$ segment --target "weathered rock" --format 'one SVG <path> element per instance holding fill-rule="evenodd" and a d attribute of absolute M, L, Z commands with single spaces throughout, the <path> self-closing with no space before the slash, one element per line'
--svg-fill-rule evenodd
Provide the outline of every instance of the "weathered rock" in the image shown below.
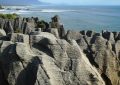
<path fill-rule="evenodd" d="M 120 61 L 120 40 L 118 40 L 115 45 L 115 51 L 116 55 Z"/>
<path fill-rule="evenodd" d="M 94 56 L 93 54 L 95 62 L 98 64 L 99 70 L 98 70 L 101 74 L 103 78 L 106 83 L 106 85 L 119 85 L 119 80 L 120 82 L 118 73 L 119 72 L 119 68 L 117 67 L 118 65 L 118 61 L 117 63 L 116 57 L 113 51 L 112 50 L 112 46 L 110 42 L 107 43 L 106 40 L 101 37 L 98 37 L 95 39 L 95 43 L 93 45 L 92 50 L 95 54 Z"/>
<path fill-rule="evenodd" d="M 22 18 L 19 17 L 15 19 L 14 24 L 14 31 L 16 31 L 18 29 L 23 30 L 21 29 L 22 23 Z"/>
<path fill-rule="evenodd" d="M 8 41 L 4 41 L 1 47 L 1 51 L 0 55 L 1 53 L 0 57 L 0 61 L 2 65 L 1 68 L 2 66 L 3 78 L 4 80 L 5 78 L 5 82 L 3 83 L 8 83 L 5 85 L 15 85 L 16 80 L 15 82 L 16 78 L 17 80 L 18 75 L 22 68 L 21 69 L 21 65 L 18 61 L 18 59 L 16 55 L 15 54 L 15 46 L 12 42 Z M 14 63 L 11 63 L 12 62 Z"/>
<path fill-rule="evenodd" d="M 0 39 L 0 85 L 120 85 L 120 51 L 119 44 L 120 46 L 119 36 L 120 32 L 111 32 L 103 31 L 101 35 L 101 33 L 95 33 L 92 31 L 82 31 L 78 32 L 72 31 L 68 31 L 66 35 L 63 25 L 60 22 L 60 20 L 58 16 L 56 16 L 52 18 L 51 26 L 52 24 L 53 28 L 49 27 L 49 24 L 47 28 L 47 23 L 46 21 L 46 26 L 44 30 L 43 28 L 41 33 L 41 28 L 37 27 L 38 22 L 41 22 L 36 18 L 23 18 L 23 20 L 20 18 L 14 20 L 0 19 L 0 27 L 4 29 L 0 29 L 0 34 L 1 32 Z M 15 32 L 19 32 L 19 27 L 21 31 L 21 33 L 17 33 Z M 14 29 L 15 31 L 12 30 Z"/>
<path fill-rule="evenodd" d="M 95 32 L 88 30 L 86 34 L 88 37 L 92 37 L 95 33 Z"/>
<path fill-rule="evenodd" d="M 14 32 L 13 27 L 11 21 L 7 21 L 4 25 L 3 29 L 4 29 L 7 34 L 9 33 L 13 33 Z"/>
<path fill-rule="evenodd" d="M 65 33 L 64 26 L 60 23 L 60 19 L 58 15 L 55 16 L 50 19 L 52 20 L 49 24 L 51 29 L 52 28 L 57 28 L 58 29 L 58 33 L 60 38 L 64 38 L 65 37 Z"/>
<path fill-rule="evenodd" d="M 50 37 L 46 38 L 48 39 L 49 44 L 44 44 L 44 42 L 41 46 L 41 40 L 42 42 L 41 38 L 40 41 L 39 41 L 37 46 L 35 47 L 34 46 L 32 47 L 37 49 L 40 50 L 40 48 L 35 48 L 37 47 L 40 46 L 38 47 L 44 46 L 45 49 L 49 49 L 50 50 L 52 54 L 50 56 L 55 59 L 56 66 L 60 68 L 61 72 L 60 73 L 57 73 L 61 75 L 61 73 L 62 72 L 63 77 L 62 78 L 63 79 L 59 80 L 61 77 L 60 76 L 58 77 L 57 78 L 59 81 L 60 82 L 59 85 L 65 85 L 63 84 L 67 85 L 65 84 L 74 85 L 79 84 L 83 85 L 85 84 L 92 85 L 94 83 L 97 85 L 104 85 L 104 83 L 100 76 L 97 72 L 97 71 L 94 67 L 90 66 L 92 68 L 88 68 L 89 66 L 87 68 L 87 65 L 90 65 L 89 61 L 85 58 L 84 54 L 81 54 L 82 52 L 79 47 L 75 41 L 74 42 L 70 44 L 64 40 L 55 39 L 54 37 L 54 39 Z M 53 83 L 54 81 L 56 82 L 55 78 L 52 82 L 53 85 L 57 83 Z M 81 68 L 82 66 L 83 71 L 80 69 L 78 68 Z M 66 76 L 69 76 L 69 80 L 68 77 L 66 80 Z M 45 52 L 44 50 L 43 52 L 47 54 L 46 50 Z M 85 65 L 86 68 L 85 69 L 83 65 Z M 84 73 L 84 76 L 80 75 Z M 98 75 L 94 74 L 97 73 Z M 73 80 L 76 79 L 76 81 Z M 90 78 L 92 77 L 93 79 Z M 48 60 L 47 62 L 49 62 Z M 55 76 L 57 76 L 56 74 Z"/>
<path fill-rule="evenodd" d="M 23 33 L 24 34 L 29 34 L 33 31 L 31 30 L 34 30 L 34 26 L 32 26 L 32 24 L 28 22 L 26 22 L 24 26 Z"/>
<path fill-rule="evenodd" d="M 118 37 L 119 32 L 112 32 L 114 35 L 115 42 L 117 39 L 117 35 Z"/>
<path fill-rule="evenodd" d="M 81 49 L 84 51 L 88 48 L 88 45 L 83 37 L 81 37 L 81 38 L 77 40 L 77 42 Z"/>
<path fill-rule="evenodd" d="M 29 37 L 30 36 L 19 33 L 13 33 L 9 35 L 10 37 L 10 41 L 15 42 L 20 42 L 29 44 Z"/>
<path fill-rule="evenodd" d="M 32 59 L 33 56 L 35 56 L 31 50 L 29 45 L 25 43 L 16 43 L 16 52 L 20 59 L 26 61 Z M 21 49 L 20 50 L 20 48 L 21 48 Z"/>
<path fill-rule="evenodd" d="M 115 41 L 114 36 L 112 32 L 103 32 L 102 34 L 104 38 L 108 40 L 113 44 L 115 43 Z"/>
<path fill-rule="evenodd" d="M 116 39 L 117 40 L 115 41 L 120 40 L 120 31 Z"/>
<path fill-rule="evenodd" d="M 33 30 L 30 34 L 31 35 L 39 35 L 41 32 L 41 28 L 37 28 L 37 30 L 36 28 L 34 32 Z"/>
<path fill-rule="evenodd" d="M 58 29 L 56 28 L 51 28 L 47 30 L 49 31 L 47 32 L 53 33 L 51 34 L 55 35 L 56 38 L 60 38 L 59 37 Z"/>
<path fill-rule="evenodd" d="M 81 39 L 79 38 L 83 37 L 79 32 L 71 31 L 69 30 L 66 35 L 66 39 L 69 40 L 73 39 L 76 40 Z"/>
<path fill-rule="evenodd" d="M 59 29 L 58 30 L 58 31 L 60 38 L 65 38 L 65 35 L 66 33 L 63 25 L 61 25 Z"/>
<path fill-rule="evenodd" d="M 86 35 L 86 31 L 84 30 L 83 30 L 79 32 L 83 35 Z"/>
<path fill-rule="evenodd" d="M 0 19 L 0 28 L 3 29 L 5 22 L 5 20 L 4 19 Z"/>
<path fill-rule="evenodd" d="M 4 30 L 2 29 L 0 29 L 0 38 L 2 36 L 6 36 L 6 34 Z"/>
<path fill-rule="evenodd" d="M 42 32 L 38 35 L 32 35 L 31 34 L 30 39 L 32 43 L 38 43 L 45 44 L 45 45 L 50 43 L 48 42 L 52 42 L 54 45 L 54 41 L 55 43 L 57 38 L 53 35 L 53 34 L 45 32 Z"/>

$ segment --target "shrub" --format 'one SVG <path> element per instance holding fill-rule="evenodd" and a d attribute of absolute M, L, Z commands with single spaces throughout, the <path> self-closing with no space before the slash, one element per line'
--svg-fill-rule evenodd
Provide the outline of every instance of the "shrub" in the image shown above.
<path fill-rule="evenodd" d="M 41 20 L 43 21 L 38 21 L 37 24 L 37 28 L 40 28 L 45 29 L 46 28 L 45 21 Z"/>
<path fill-rule="evenodd" d="M 0 14 L 0 18 L 7 19 L 14 19 L 18 17 L 18 15 L 16 14 Z"/>

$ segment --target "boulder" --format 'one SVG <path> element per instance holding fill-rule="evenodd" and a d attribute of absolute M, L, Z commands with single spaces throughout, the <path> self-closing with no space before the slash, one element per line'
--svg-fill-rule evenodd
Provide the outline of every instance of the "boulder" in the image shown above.
<path fill-rule="evenodd" d="M 120 32 L 119 31 L 117 38 L 115 39 L 117 40 L 115 41 L 120 40 Z"/>
<path fill-rule="evenodd" d="M 108 40 L 113 44 L 115 43 L 114 34 L 111 32 L 106 32 L 108 31 L 102 33 L 102 34 L 104 38 Z"/>
<path fill-rule="evenodd" d="M 13 27 L 11 21 L 6 21 L 6 23 L 4 25 L 3 29 L 5 30 L 6 34 L 11 33 L 13 33 L 14 32 Z"/>
<path fill-rule="evenodd" d="M 115 42 L 117 39 L 117 35 L 118 37 L 119 32 L 112 32 L 114 35 Z"/>
<path fill-rule="evenodd" d="M 33 23 L 26 22 L 24 25 L 23 32 L 23 34 L 30 34 L 32 31 L 32 29 L 33 31 L 35 27 L 31 24 Z"/>
<path fill-rule="evenodd" d="M 86 35 L 86 31 L 84 30 L 83 30 L 79 32 L 83 35 Z"/>
<path fill-rule="evenodd" d="M 115 52 L 118 59 L 120 60 L 120 40 L 118 40 L 115 44 Z"/>
<path fill-rule="evenodd" d="M 0 38 L 2 36 L 6 36 L 6 32 L 2 29 L 0 29 Z"/>
<path fill-rule="evenodd" d="M 117 59 L 116 61 L 116 57 L 113 51 L 112 50 L 112 45 L 110 41 L 105 41 L 107 40 L 101 37 L 96 37 L 94 44 L 92 46 L 92 50 L 94 53 L 93 58 L 94 56 L 94 60 L 98 66 L 98 70 L 104 80 L 106 84 L 107 85 L 119 85 L 119 81 L 120 81 L 118 73 L 119 72 L 118 61 Z"/>
<path fill-rule="evenodd" d="M 92 37 L 95 33 L 94 31 L 88 30 L 86 34 L 88 37 Z"/>
<path fill-rule="evenodd" d="M 14 22 L 14 30 L 21 29 L 19 30 L 23 30 L 21 28 L 22 22 L 22 18 L 19 17 L 15 19 Z"/>
<path fill-rule="evenodd" d="M 20 42 L 29 44 L 29 36 L 24 34 L 18 33 L 13 33 L 9 35 L 10 39 L 10 41 L 15 42 Z"/>
<path fill-rule="evenodd" d="M 67 40 L 71 40 L 72 39 L 77 40 L 81 38 L 82 37 L 84 36 L 82 35 L 78 32 L 72 31 L 68 30 L 70 31 L 67 31 L 66 38 Z"/>
<path fill-rule="evenodd" d="M 5 20 L 4 19 L 0 19 L 0 28 L 3 29 L 5 22 Z"/>
<path fill-rule="evenodd" d="M 37 30 L 36 28 L 34 32 L 33 30 L 30 34 L 31 35 L 39 35 L 41 32 L 41 28 L 37 28 Z"/>
<path fill-rule="evenodd" d="M 48 44 L 50 43 L 48 42 L 54 42 L 52 43 L 56 42 L 56 38 L 57 39 L 53 34 L 45 32 L 42 32 L 38 35 L 31 35 L 30 38 L 30 42 L 35 43 Z"/>
<path fill-rule="evenodd" d="M 80 49 L 76 42 L 74 41 L 69 41 L 70 43 L 67 42 L 67 41 L 59 39 L 54 38 L 46 37 L 49 43 L 43 43 L 41 46 L 41 40 L 38 42 L 36 43 L 38 43 L 36 47 L 34 45 L 33 48 L 34 48 L 33 50 L 37 49 L 38 50 L 41 51 L 46 54 L 50 56 L 49 58 L 51 58 L 55 60 L 55 63 L 58 68 L 60 68 L 60 71 L 57 71 L 60 73 L 56 73 L 56 68 L 53 72 L 52 68 L 54 68 L 55 67 L 54 64 L 53 64 L 49 61 L 45 61 L 47 60 L 43 61 L 43 63 L 44 66 L 45 64 L 44 62 L 46 62 L 46 64 L 47 68 L 45 69 L 49 69 L 45 71 L 47 71 L 50 78 L 51 78 L 50 81 L 53 85 L 57 84 L 58 81 L 60 83 L 57 85 L 62 85 L 66 84 L 73 85 L 79 84 L 80 85 L 84 85 L 86 84 L 91 85 L 95 83 L 97 84 L 95 85 L 105 85 L 104 82 L 99 74 L 95 68 L 93 67 L 92 66 L 89 62 L 86 57 Z M 47 50 L 44 50 L 44 51 L 40 49 L 42 47 L 43 47 Z M 50 55 L 46 52 L 49 52 L 50 50 L 51 54 L 52 55 Z M 43 57 L 45 58 L 41 58 L 44 59 L 49 57 Z M 51 76 L 54 75 L 54 76 L 52 79 Z M 36 54 L 39 52 L 37 50 Z M 47 64 L 47 62 L 48 62 L 51 64 Z M 54 72 L 55 74 L 55 75 L 53 74 Z M 51 65 L 53 66 L 48 66 Z M 53 67 L 51 68 L 48 67 Z M 75 81 L 73 80 L 76 79 Z M 39 46 L 40 48 L 38 48 Z M 52 70 L 52 74 L 51 72 Z M 49 73 L 50 71 L 50 75 Z M 61 76 L 62 74 L 62 78 Z M 49 51 L 48 50 L 49 48 Z M 82 75 L 83 74 L 85 75 Z"/>
<path fill-rule="evenodd" d="M 56 38 L 60 38 L 59 37 L 58 29 L 56 28 L 49 28 L 48 31 L 49 32 L 53 34 L 53 36 L 54 34 Z"/>
<path fill-rule="evenodd" d="M 77 43 L 83 51 L 87 50 L 88 46 L 88 45 L 83 37 L 82 37 L 76 41 Z"/>

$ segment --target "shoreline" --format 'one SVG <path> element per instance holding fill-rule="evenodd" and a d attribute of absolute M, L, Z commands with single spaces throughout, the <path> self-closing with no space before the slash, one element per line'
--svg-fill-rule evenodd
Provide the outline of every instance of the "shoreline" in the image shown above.
<path fill-rule="evenodd" d="M 55 7 L 47 7 L 49 9 L 46 9 L 46 7 L 37 7 L 34 9 L 34 7 L 31 11 L 29 10 L 16 10 L 18 11 L 11 10 L 5 11 L 1 11 L 2 14 L 2 12 L 5 13 L 17 13 L 24 17 L 30 17 L 35 16 L 40 18 L 41 19 L 48 21 L 50 21 L 50 17 L 55 15 L 57 14 L 61 17 L 61 21 L 63 22 L 65 28 L 68 29 L 72 29 L 72 28 L 79 31 L 80 30 L 84 30 L 84 29 L 88 30 L 90 29 L 94 30 L 98 32 L 100 32 L 100 31 L 105 29 L 106 30 L 115 31 L 113 30 L 119 31 L 120 26 L 119 21 L 120 16 L 119 13 L 119 7 L 117 8 L 113 7 L 109 8 L 110 7 L 100 8 L 101 9 L 94 7 L 87 7 L 83 8 L 79 7 L 77 8 L 72 7 L 71 8 L 73 10 L 65 10 L 68 9 L 70 8 L 69 6 L 68 8 L 63 6 L 64 7 L 59 8 Z M 60 10 L 60 9 L 64 9 L 64 10 Z M 52 9 L 54 10 L 51 10 Z M 82 11 L 83 10 L 85 11 Z"/>

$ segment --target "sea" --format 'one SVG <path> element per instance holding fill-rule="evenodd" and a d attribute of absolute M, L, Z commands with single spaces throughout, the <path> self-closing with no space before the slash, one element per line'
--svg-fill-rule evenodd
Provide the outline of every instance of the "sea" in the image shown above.
<path fill-rule="evenodd" d="M 48 22 L 50 22 L 52 17 L 55 15 L 59 15 L 60 16 L 60 20 L 61 24 L 63 24 L 65 29 L 70 30 L 74 30 L 78 31 L 85 30 L 91 30 L 99 32 L 103 30 L 114 31 L 120 32 L 120 6 L 66 6 L 62 5 L 58 6 L 38 5 L 33 5 L 31 6 L 5 6 L 3 10 L 0 10 L 0 13 L 4 13 L 5 14 L 10 13 L 10 14 L 14 13 L 18 14 L 23 17 L 39 17 L 40 20 L 44 20 Z"/>

